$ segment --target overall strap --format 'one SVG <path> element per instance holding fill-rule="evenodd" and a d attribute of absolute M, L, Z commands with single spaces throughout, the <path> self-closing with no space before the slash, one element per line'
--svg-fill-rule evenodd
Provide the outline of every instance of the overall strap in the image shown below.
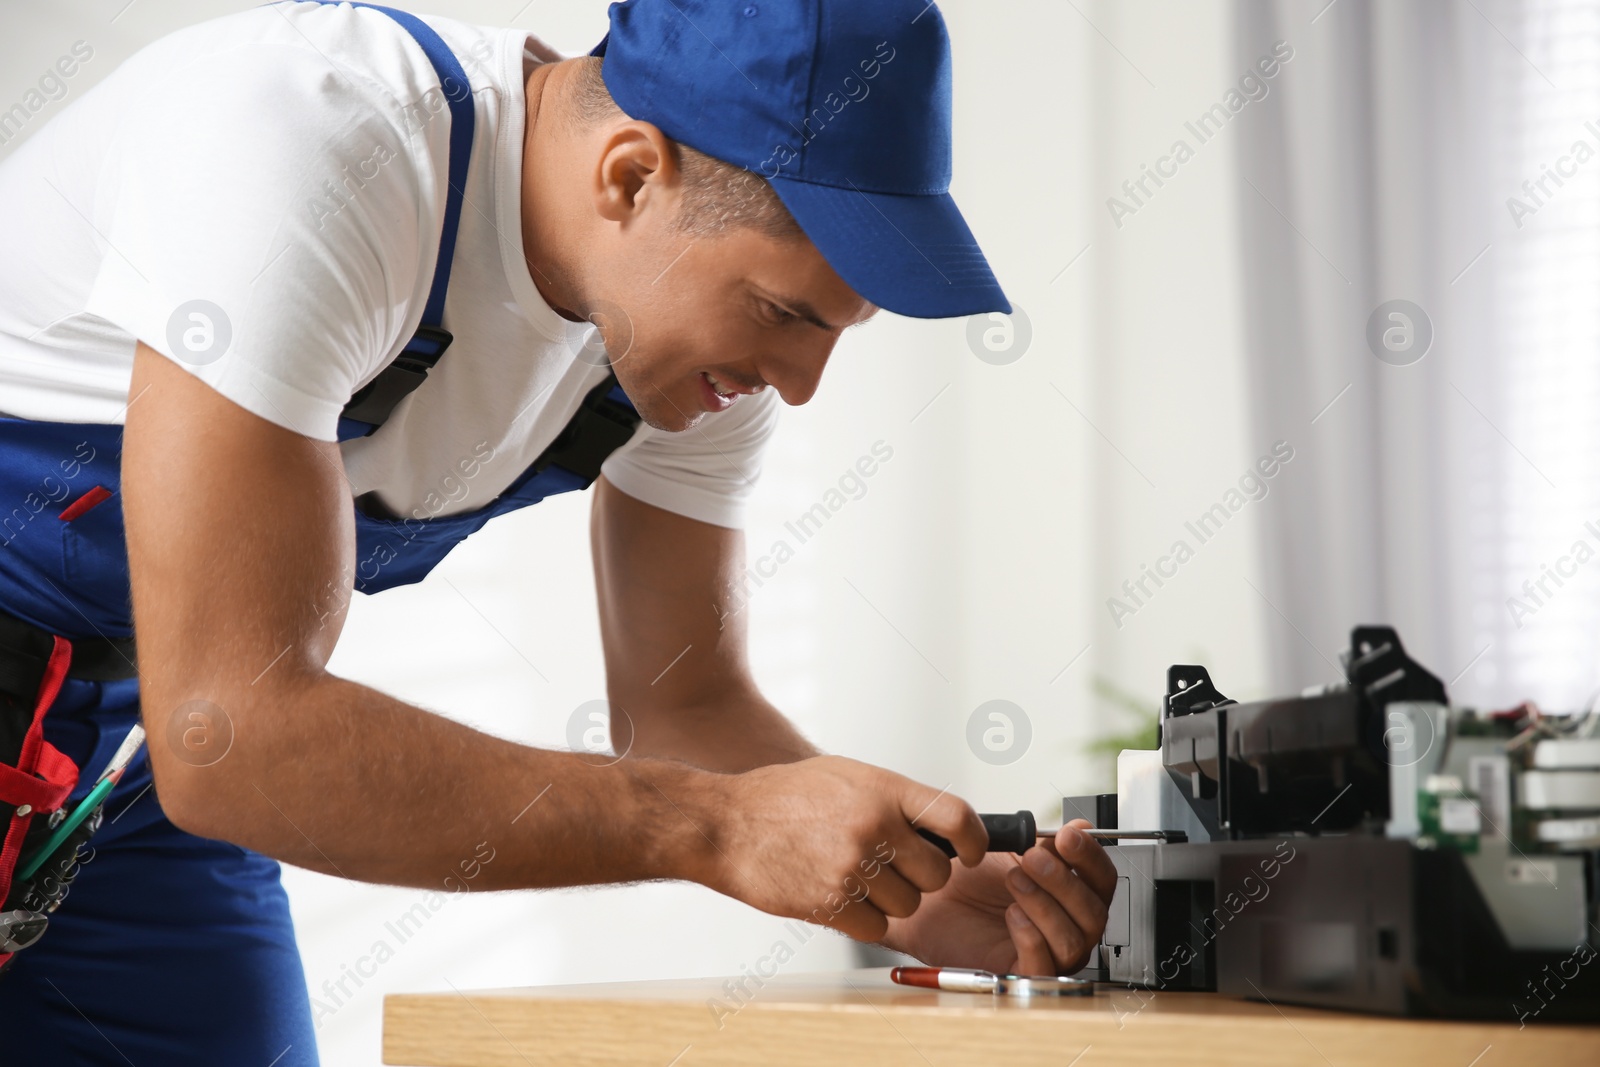
<path fill-rule="evenodd" d="M 414 37 L 434 68 L 451 112 L 447 196 L 437 263 L 419 328 L 396 359 L 349 399 L 340 422 L 339 439 L 370 435 L 388 418 L 397 404 L 421 384 L 452 341 L 452 335 L 441 326 L 474 134 L 475 114 L 469 80 L 458 60 L 434 30 L 413 14 L 375 4 L 353 3 L 353 7 L 367 7 L 386 14 Z"/>

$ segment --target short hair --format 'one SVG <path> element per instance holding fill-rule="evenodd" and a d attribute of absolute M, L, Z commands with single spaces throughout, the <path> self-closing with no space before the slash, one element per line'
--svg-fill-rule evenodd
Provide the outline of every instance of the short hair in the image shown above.
<path fill-rule="evenodd" d="M 746 168 L 727 163 L 669 138 L 683 182 L 683 203 L 676 225 L 678 231 L 697 237 L 718 236 L 738 227 L 751 227 L 771 238 L 784 239 L 800 236 L 803 232 L 770 184 L 759 175 Z M 602 77 L 602 58 L 582 57 L 578 61 L 574 98 L 574 117 L 580 128 L 589 129 L 624 113 L 613 99 Z"/>

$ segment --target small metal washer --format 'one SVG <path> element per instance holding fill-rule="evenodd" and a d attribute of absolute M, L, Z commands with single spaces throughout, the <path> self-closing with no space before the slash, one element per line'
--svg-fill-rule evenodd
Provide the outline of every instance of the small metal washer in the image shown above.
<path fill-rule="evenodd" d="M 1095 983 L 1090 980 L 1067 977 L 998 975 L 995 991 L 996 995 L 1031 996 L 1085 996 L 1094 994 Z"/>

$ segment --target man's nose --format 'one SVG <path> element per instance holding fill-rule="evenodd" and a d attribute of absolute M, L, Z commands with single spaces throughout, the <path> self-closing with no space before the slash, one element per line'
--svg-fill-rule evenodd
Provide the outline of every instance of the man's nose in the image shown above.
<path fill-rule="evenodd" d="M 822 373 L 832 349 L 831 343 L 827 349 L 798 356 L 776 358 L 765 361 L 759 369 L 763 379 L 776 389 L 784 402 L 791 406 L 803 405 L 813 397 L 819 385 Z"/>

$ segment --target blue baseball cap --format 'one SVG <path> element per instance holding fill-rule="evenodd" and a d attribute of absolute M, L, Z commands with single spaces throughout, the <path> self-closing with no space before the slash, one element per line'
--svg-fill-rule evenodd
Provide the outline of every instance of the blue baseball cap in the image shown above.
<path fill-rule="evenodd" d="M 605 57 L 601 76 L 617 105 L 632 118 L 652 123 L 674 140 L 765 178 L 830 266 L 864 299 L 906 317 L 938 318 L 1012 309 L 949 191 L 952 169 L 950 41 L 940 12 L 928 0 L 622 0 L 609 6 L 610 30 L 591 54 Z"/>

